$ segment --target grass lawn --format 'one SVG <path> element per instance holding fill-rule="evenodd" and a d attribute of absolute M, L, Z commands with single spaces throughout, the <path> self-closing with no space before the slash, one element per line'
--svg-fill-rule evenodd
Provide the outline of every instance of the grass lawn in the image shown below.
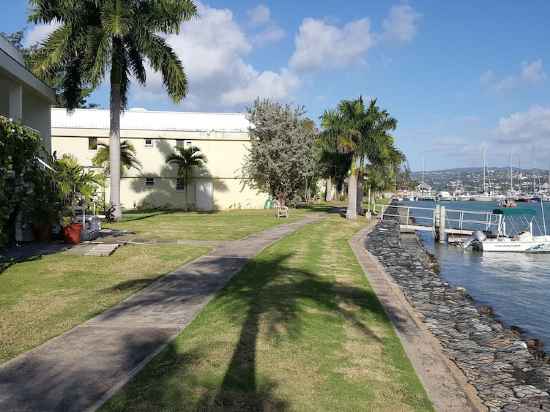
<path fill-rule="evenodd" d="M 206 248 L 179 246 L 148 246 L 128 245 L 121 248 L 111 257 L 92 257 L 71 255 L 65 252 L 50 255 L 34 260 L 15 264 L 0 274 L 0 364 L 23 352 L 28 350 L 102 312 L 145 286 L 158 277 L 177 268 L 184 263 L 207 252 Z"/>
<path fill-rule="evenodd" d="M 107 226 L 111 228 L 136 232 L 132 237 L 147 240 L 236 240 L 280 224 L 296 221 L 304 217 L 311 210 L 307 209 L 290 210 L 288 219 L 276 219 L 273 210 L 243 210 L 223 211 L 211 213 L 160 211 L 146 212 L 126 212 L 122 222 Z"/>
<path fill-rule="evenodd" d="M 346 221 L 333 215 L 320 223 L 308 226 L 268 248 L 246 266 L 175 340 L 125 387 L 103 407 L 103 411 L 203 410 L 246 411 L 258 410 L 331 411 L 429 411 L 433 409 L 387 318 L 346 242 L 363 223 Z"/>

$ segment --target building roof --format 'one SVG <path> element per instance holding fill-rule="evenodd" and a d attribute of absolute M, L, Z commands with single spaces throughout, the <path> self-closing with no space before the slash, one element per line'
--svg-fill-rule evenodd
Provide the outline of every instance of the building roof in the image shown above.
<path fill-rule="evenodd" d="M 0 71 L 6 73 L 9 77 L 17 79 L 17 80 L 41 95 L 51 103 L 55 103 L 55 91 L 47 85 L 37 78 L 26 68 L 22 54 L 7 40 L 2 36 L 0 34 Z"/>
<path fill-rule="evenodd" d="M 130 109 L 121 114 L 121 129 L 130 130 L 188 131 L 214 131 L 237 132 L 247 132 L 251 124 L 243 113 L 216 113 L 153 111 L 142 109 Z M 51 123 L 52 128 L 74 128 L 97 129 L 109 129 L 109 110 L 97 109 L 77 109 L 69 114 L 66 109 L 52 108 Z"/>

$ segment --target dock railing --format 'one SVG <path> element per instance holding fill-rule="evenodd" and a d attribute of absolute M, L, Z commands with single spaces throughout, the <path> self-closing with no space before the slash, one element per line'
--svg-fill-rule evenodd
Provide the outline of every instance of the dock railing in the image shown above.
<path fill-rule="evenodd" d="M 375 215 L 378 210 L 378 215 L 381 220 L 391 218 L 399 221 L 401 228 L 413 230 L 431 231 L 437 234 L 442 228 L 444 233 L 448 233 L 460 235 L 468 235 L 478 230 L 497 232 L 500 222 L 500 216 L 487 211 L 476 211 L 453 209 L 448 209 L 444 206 L 437 205 L 433 208 L 399 205 L 374 205 Z"/>

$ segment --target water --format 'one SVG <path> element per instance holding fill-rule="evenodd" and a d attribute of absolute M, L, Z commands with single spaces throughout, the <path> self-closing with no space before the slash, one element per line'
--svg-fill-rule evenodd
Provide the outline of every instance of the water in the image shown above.
<path fill-rule="evenodd" d="M 516 325 L 525 330 L 528 335 L 540 338 L 546 343 L 546 350 L 550 349 L 550 254 L 497 253 L 477 252 L 457 247 L 435 244 L 431 232 L 419 232 L 420 237 L 429 250 L 438 258 L 442 277 L 453 286 L 464 286 L 477 303 L 491 305 L 498 317 L 508 325 Z M 490 211 L 496 207 L 496 203 L 474 202 L 443 202 L 446 208 L 482 211 Z M 539 204 L 519 204 L 518 207 L 527 207 L 537 209 L 539 222 L 542 222 Z M 433 207 L 434 202 L 403 202 L 412 206 Z M 550 204 L 545 204 L 545 213 L 548 227 L 550 230 Z"/>

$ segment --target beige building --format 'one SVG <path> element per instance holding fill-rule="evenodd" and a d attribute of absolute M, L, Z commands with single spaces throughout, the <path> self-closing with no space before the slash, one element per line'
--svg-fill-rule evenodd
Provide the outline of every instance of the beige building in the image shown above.
<path fill-rule="evenodd" d="M 0 115 L 15 120 L 19 120 L 25 125 L 39 131 L 46 147 L 49 151 L 50 145 L 50 107 L 55 101 L 55 94 L 53 90 L 34 76 L 25 66 L 23 56 L 13 45 L 0 35 Z"/>
<path fill-rule="evenodd" d="M 127 140 L 136 148 L 136 157 L 142 164 L 142 170 L 126 171 L 121 180 L 121 203 L 125 209 L 157 207 L 170 208 L 182 208 L 189 206 L 201 210 L 240 208 L 263 208 L 268 195 L 251 190 L 239 176 L 249 143 L 249 123 L 244 114 L 220 113 L 157 112 L 140 109 L 130 109 L 121 116 L 121 140 Z M 98 149 L 98 143 L 108 143 L 109 127 L 109 110 L 79 109 L 70 114 L 64 109 L 52 109 L 52 150 L 59 157 L 66 153 L 74 155 L 84 167 L 93 167 L 92 160 Z M 198 146 L 208 159 L 205 170 L 195 172 L 193 182 L 186 190 L 176 177 L 177 167 L 166 163 L 166 158 L 176 146 Z"/>

